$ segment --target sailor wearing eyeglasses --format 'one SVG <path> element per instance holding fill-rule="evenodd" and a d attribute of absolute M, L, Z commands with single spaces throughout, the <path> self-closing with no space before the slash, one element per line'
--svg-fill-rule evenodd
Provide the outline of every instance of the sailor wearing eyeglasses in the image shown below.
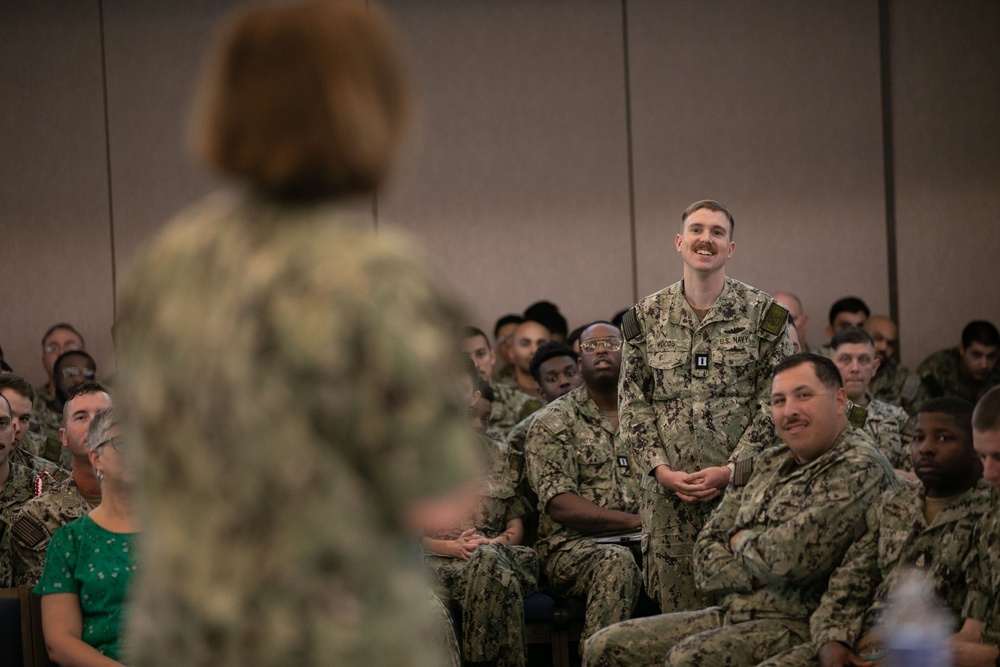
<path fill-rule="evenodd" d="M 641 591 L 641 572 L 636 557 L 628 545 L 594 540 L 610 533 L 631 532 L 637 540 L 641 523 L 637 514 L 639 486 L 628 449 L 620 440 L 618 426 L 618 381 L 623 341 L 619 329 L 602 321 L 586 328 L 580 338 L 580 367 L 585 385 L 561 396 L 540 411 L 529 428 L 525 448 L 528 476 L 539 500 L 540 518 L 536 546 L 551 588 L 560 595 L 586 597 L 587 606 L 581 642 L 601 628 L 631 617 Z"/>

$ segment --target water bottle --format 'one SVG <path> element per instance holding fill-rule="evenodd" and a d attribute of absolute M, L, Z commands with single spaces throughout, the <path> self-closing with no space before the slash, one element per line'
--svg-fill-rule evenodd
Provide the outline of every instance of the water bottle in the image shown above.
<path fill-rule="evenodd" d="M 935 596 L 931 582 L 927 574 L 918 570 L 912 570 L 903 576 L 890 595 L 890 606 L 885 612 L 883 626 L 887 647 L 887 667 L 952 667 L 953 659 L 949 638 L 952 632 L 952 620 Z"/>

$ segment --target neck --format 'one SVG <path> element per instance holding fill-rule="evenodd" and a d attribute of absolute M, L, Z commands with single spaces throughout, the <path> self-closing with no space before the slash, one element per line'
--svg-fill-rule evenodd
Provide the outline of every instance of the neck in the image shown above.
<path fill-rule="evenodd" d="M 529 374 L 524 372 L 519 368 L 515 366 L 515 380 L 518 387 L 527 394 L 534 396 L 541 396 L 539 386 L 536 380 Z"/>
<path fill-rule="evenodd" d="M 0 467 L 0 489 L 2 489 L 6 484 L 10 476 L 10 462 L 8 458 Z"/>
<path fill-rule="evenodd" d="M 618 407 L 618 397 L 617 386 L 606 388 L 591 385 L 587 385 L 588 394 L 603 413 L 608 414 L 613 412 L 617 415 Z"/>
<path fill-rule="evenodd" d="M 869 403 L 869 400 L 866 394 L 862 394 L 862 395 L 856 398 L 850 396 L 849 398 L 854 404 L 863 407 L 867 407 Z"/>
<path fill-rule="evenodd" d="M 709 273 L 697 272 L 685 266 L 683 288 L 685 300 L 693 309 L 707 311 L 712 307 L 724 288 L 726 275 L 722 269 Z"/>
<path fill-rule="evenodd" d="M 136 532 L 137 526 L 133 509 L 133 505 L 130 491 L 125 489 L 119 489 L 105 480 L 105 484 L 100 505 L 92 511 L 91 516 L 99 525 L 113 532 Z"/>
<path fill-rule="evenodd" d="M 78 489 L 82 495 L 100 497 L 102 494 L 101 484 L 94 474 L 93 469 L 88 460 L 89 459 L 74 457 L 72 463 L 72 478 Z"/>

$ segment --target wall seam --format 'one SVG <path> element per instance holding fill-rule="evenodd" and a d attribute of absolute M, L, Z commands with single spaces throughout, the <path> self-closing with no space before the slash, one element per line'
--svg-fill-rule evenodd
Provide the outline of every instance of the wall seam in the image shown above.
<path fill-rule="evenodd" d="M 887 265 L 890 315 L 895 322 L 899 323 L 898 282 L 898 259 L 894 178 L 892 103 L 890 44 L 889 5 L 888 0 L 878 0 L 878 10 L 882 128 L 883 171 L 885 200 L 887 251 Z"/>
<path fill-rule="evenodd" d="M 106 48 L 103 4 L 103 0 L 98 0 L 99 27 L 101 60 L 101 69 L 105 143 L 105 162 L 106 169 L 111 266 L 112 296 L 112 310 L 113 322 L 117 320 L 117 268 L 115 239 L 114 206 L 111 161 L 110 128 L 108 94 Z"/>
<path fill-rule="evenodd" d="M 626 119 L 626 143 L 630 241 L 632 302 L 637 303 L 639 299 L 638 288 L 637 244 L 635 205 L 634 167 L 630 75 L 627 0 L 621 0 L 622 21 L 624 83 L 624 95 Z"/>

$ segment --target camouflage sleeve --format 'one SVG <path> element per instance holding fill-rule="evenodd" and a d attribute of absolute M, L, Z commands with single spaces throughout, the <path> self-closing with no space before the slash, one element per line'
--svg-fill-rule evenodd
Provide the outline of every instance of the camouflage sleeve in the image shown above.
<path fill-rule="evenodd" d="M 730 534 L 740 502 L 741 494 L 738 490 L 728 490 L 724 495 L 719 505 L 712 513 L 697 537 L 693 555 L 694 576 L 698 588 L 705 593 L 720 595 L 732 592 L 750 592 L 752 588 L 752 576 L 742 563 L 737 560 L 729 547 Z"/>
<path fill-rule="evenodd" d="M 879 504 L 867 509 L 865 517 L 865 533 L 850 546 L 841 565 L 833 572 L 819 606 L 810 619 L 810 631 L 813 642 L 817 650 L 825 643 L 833 640 L 853 646 L 863 630 L 860 626 L 880 578 L 878 563 L 879 515 Z"/>
<path fill-rule="evenodd" d="M 11 529 L 13 580 L 14 585 L 28 585 L 32 587 L 38 582 L 44 568 L 46 549 L 51 537 L 51 533 L 46 528 L 42 522 L 30 512 L 31 507 L 23 508 L 15 517 Z"/>
<path fill-rule="evenodd" d="M 1000 618 L 994 602 L 996 595 L 992 585 L 993 570 L 1000 567 L 1000 550 L 1000 535 L 998 535 L 998 522 L 996 518 L 997 504 L 994 502 L 991 512 L 986 514 L 976 527 L 976 557 L 972 560 L 971 567 L 967 576 L 968 592 L 962 612 L 963 617 L 981 621 L 987 624 L 1000 625 Z"/>
<path fill-rule="evenodd" d="M 632 307 L 623 320 L 623 334 L 626 338 L 622 354 L 622 366 L 619 384 L 619 406 L 620 432 L 622 440 L 633 453 L 635 463 L 643 475 L 650 474 L 658 465 L 667 465 L 668 461 L 656 427 L 657 419 L 651 403 L 653 390 L 653 376 L 646 360 L 646 345 L 637 323 L 637 307 Z"/>
<path fill-rule="evenodd" d="M 832 571 L 840 562 L 845 552 L 863 525 L 864 512 L 884 490 L 894 483 L 894 478 L 875 457 L 849 453 L 833 464 L 805 490 L 794 498 L 795 508 L 789 507 L 785 520 L 775 521 L 759 529 L 745 529 L 733 545 L 735 556 L 754 577 L 768 584 L 780 585 L 812 583 L 819 574 Z"/>
<path fill-rule="evenodd" d="M 739 440 L 729 460 L 732 463 L 745 459 L 753 458 L 763 450 L 777 443 L 770 403 L 770 395 L 771 381 L 775 367 L 783 360 L 793 353 L 793 346 L 787 332 L 787 311 L 773 300 L 765 312 L 759 327 L 761 332 L 759 348 L 760 358 L 758 365 L 755 386 L 757 408 L 754 413 L 752 421 Z M 776 334 L 768 334 L 773 307 L 783 311 L 782 324 Z"/>
<path fill-rule="evenodd" d="M 536 418 L 529 429 L 525 445 L 525 457 L 528 476 L 531 484 L 538 496 L 538 508 L 542 513 L 551 499 L 561 493 L 578 493 L 578 470 L 572 448 L 562 435 L 564 427 L 552 412 L 546 411 Z"/>

